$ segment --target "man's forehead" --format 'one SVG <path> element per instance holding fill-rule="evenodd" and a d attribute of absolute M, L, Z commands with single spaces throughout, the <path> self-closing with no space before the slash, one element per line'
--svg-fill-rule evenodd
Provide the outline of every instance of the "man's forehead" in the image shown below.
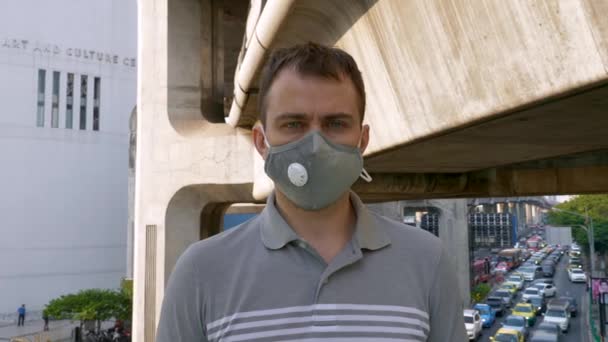
<path fill-rule="evenodd" d="M 272 115 L 274 120 L 310 120 L 315 118 L 324 119 L 322 120 L 335 119 L 352 120 L 356 118 L 356 114 L 352 113 L 344 112 L 328 112 L 312 113 L 290 112 L 283 112 Z"/>

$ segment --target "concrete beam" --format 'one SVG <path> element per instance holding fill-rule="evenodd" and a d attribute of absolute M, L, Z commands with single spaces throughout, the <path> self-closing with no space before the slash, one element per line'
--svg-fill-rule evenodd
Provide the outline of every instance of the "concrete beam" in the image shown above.
<path fill-rule="evenodd" d="M 538 196 L 553 194 L 563 194 L 604 193 L 608 192 L 608 164 L 603 166 L 603 162 L 597 161 L 598 165 L 583 165 L 572 167 L 556 163 L 542 162 L 544 167 L 532 168 L 530 164 L 525 167 L 515 165 L 510 167 L 498 168 L 475 172 L 459 173 L 385 174 L 373 174 L 374 180 L 370 184 L 360 181 L 355 184 L 354 188 L 364 200 L 372 202 L 379 201 L 431 198 L 458 198 L 493 197 Z"/>

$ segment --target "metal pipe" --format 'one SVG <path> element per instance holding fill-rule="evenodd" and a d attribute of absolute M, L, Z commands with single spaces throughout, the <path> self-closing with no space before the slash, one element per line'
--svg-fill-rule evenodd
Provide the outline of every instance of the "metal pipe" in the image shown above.
<path fill-rule="evenodd" d="M 262 65 L 266 51 L 272 44 L 281 25 L 287 16 L 293 5 L 296 0 L 269 0 L 266 4 L 259 19 L 252 35 L 242 62 L 239 67 L 234 83 L 234 96 L 229 114 L 226 119 L 226 123 L 232 126 L 237 126 L 242 112 L 248 97 L 248 92 L 254 77 L 256 73 Z"/>

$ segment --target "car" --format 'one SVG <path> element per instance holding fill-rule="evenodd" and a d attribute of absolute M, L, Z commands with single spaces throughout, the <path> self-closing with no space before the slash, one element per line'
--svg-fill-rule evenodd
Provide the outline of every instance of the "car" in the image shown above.
<path fill-rule="evenodd" d="M 484 328 L 488 328 L 492 326 L 495 321 L 496 316 L 496 312 L 494 310 L 490 305 L 481 303 L 480 303 L 473 305 L 473 309 L 478 311 L 481 317 L 482 321 L 482 327 Z"/>
<path fill-rule="evenodd" d="M 525 301 L 527 301 L 530 296 L 542 296 L 539 289 L 534 287 L 529 287 L 524 290 L 522 294 L 522 299 Z"/>
<path fill-rule="evenodd" d="M 555 334 L 559 335 L 560 331 L 560 329 L 558 325 L 554 323 L 546 322 L 541 322 L 536 328 L 536 332 L 541 331 L 546 332 L 551 334 Z"/>
<path fill-rule="evenodd" d="M 525 302 L 532 304 L 535 310 L 536 315 L 540 315 L 546 311 L 547 303 L 546 305 L 546 300 L 543 296 L 537 295 L 539 296 L 529 296 L 527 300 Z"/>
<path fill-rule="evenodd" d="M 551 264 L 543 264 L 542 266 L 541 264 L 542 272 L 543 276 L 548 277 L 553 277 L 555 273 L 555 266 Z"/>
<path fill-rule="evenodd" d="M 510 268 L 508 264 L 504 262 L 501 262 L 497 264 L 495 268 L 495 272 L 499 272 L 506 273 L 510 270 Z"/>
<path fill-rule="evenodd" d="M 572 269 L 568 269 L 568 276 L 570 281 L 574 283 L 575 282 L 579 282 L 586 283 L 587 279 L 585 272 L 582 269 L 578 268 L 574 268 Z"/>
<path fill-rule="evenodd" d="M 535 331 L 528 340 L 528 342 L 558 342 L 559 340 L 559 334 L 553 334 L 542 331 Z"/>
<path fill-rule="evenodd" d="M 524 278 L 524 280 L 531 281 L 533 281 L 536 277 L 537 274 L 535 266 L 528 266 L 524 267 L 520 267 L 518 270 L 518 272 L 522 274 Z"/>
<path fill-rule="evenodd" d="M 544 283 L 539 283 L 531 286 L 532 287 L 538 288 L 541 294 L 546 297 L 553 297 L 555 296 L 557 292 L 557 288 L 553 285 Z"/>
<path fill-rule="evenodd" d="M 490 337 L 490 341 L 497 342 L 524 342 L 524 337 L 522 333 L 516 330 L 504 328 L 502 328 L 498 330 L 494 336 Z"/>
<path fill-rule="evenodd" d="M 543 322 L 546 322 L 556 324 L 559 326 L 562 332 L 566 333 L 569 329 L 570 318 L 569 307 L 567 304 L 561 304 L 559 305 L 548 305 L 547 310 L 543 316 L 544 316 Z"/>
<path fill-rule="evenodd" d="M 493 297 L 494 296 L 502 298 L 503 302 L 505 305 L 505 307 L 509 308 L 513 305 L 514 299 L 514 295 L 511 291 L 498 289 L 493 293 Z"/>
<path fill-rule="evenodd" d="M 519 290 L 523 289 L 524 283 L 524 281 L 523 276 L 521 276 L 517 274 L 510 274 L 506 279 L 505 284 L 514 284 L 517 288 Z"/>
<path fill-rule="evenodd" d="M 560 296 L 559 298 L 551 300 L 548 305 L 552 305 L 554 306 L 559 303 L 564 302 L 568 303 L 568 310 L 571 315 L 571 317 L 576 317 L 578 309 L 578 307 L 576 299 L 572 297 L 566 296 Z"/>
<path fill-rule="evenodd" d="M 548 256 L 546 259 L 541 262 L 541 266 L 544 265 L 549 265 L 556 266 L 557 262 L 557 261 L 552 258 L 550 257 L 552 256 Z"/>
<path fill-rule="evenodd" d="M 481 334 L 482 330 L 482 322 L 481 317 L 478 311 L 470 309 L 463 310 L 465 325 L 467 333 L 469 340 L 477 340 Z"/>
<path fill-rule="evenodd" d="M 530 258 L 534 263 L 534 264 L 538 265 L 542 262 L 543 258 L 539 256 Z"/>
<path fill-rule="evenodd" d="M 510 315 L 505 318 L 505 319 L 502 324 L 503 329 L 504 328 L 516 330 L 520 332 L 524 335 L 524 340 L 526 340 L 528 336 L 529 332 L 528 325 L 525 318 L 520 316 Z"/>
<path fill-rule="evenodd" d="M 486 299 L 485 303 L 491 307 L 494 311 L 496 315 L 497 316 L 501 317 L 506 310 L 506 307 L 502 298 L 501 297 L 493 296 L 488 296 Z"/>
<path fill-rule="evenodd" d="M 512 310 L 512 315 L 524 317 L 529 327 L 533 327 L 535 325 L 536 321 L 536 311 L 532 304 L 526 303 L 518 303 Z"/>
<path fill-rule="evenodd" d="M 517 293 L 518 289 L 516 285 L 511 283 L 506 282 L 498 288 L 500 289 L 498 290 L 504 290 L 502 289 L 509 291 L 513 294 L 515 295 Z"/>
<path fill-rule="evenodd" d="M 547 284 L 554 285 L 554 280 L 551 278 L 540 278 L 535 280 L 530 284 L 533 285 L 540 283 L 544 283 Z"/>

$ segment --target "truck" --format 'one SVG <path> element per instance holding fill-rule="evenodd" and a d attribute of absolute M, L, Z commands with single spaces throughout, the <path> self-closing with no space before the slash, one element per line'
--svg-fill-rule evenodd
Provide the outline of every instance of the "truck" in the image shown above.
<path fill-rule="evenodd" d="M 557 245 L 571 245 L 573 241 L 572 238 L 572 231 L 571 227 L 563 226 L 564 227 L 546 226 L 545 229 L 545 239 L 548 244 Z"/>

